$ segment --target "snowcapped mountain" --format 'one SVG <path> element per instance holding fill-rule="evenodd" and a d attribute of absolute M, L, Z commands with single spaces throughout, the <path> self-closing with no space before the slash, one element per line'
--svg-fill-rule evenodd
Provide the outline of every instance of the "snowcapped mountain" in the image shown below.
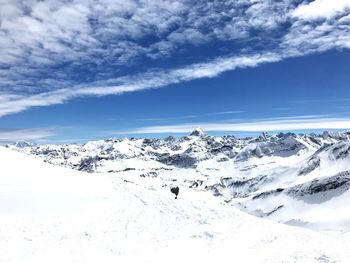
<path fill-rule="evenodd" d="M 348 234 L 320 233 L 293 226 L 289 226 L 251 216 L 213 196 L 210 192 L 184 187 L 188 182 L 182 181 L 179 198 L 175 200 L 164 180 L 159 177 L 139 177 L 146 172 L 140 164 L 130 171 L 107 173 L 88 173 L 42 162 L 41 158 L 58 153 L 60 157 L 53 159 L 56 163 L 59 158 L 66 157 L 65 165 L 70 166 L 71 158 L 85 158 L 93 153 L 107 155 L 118 154 L 138 159 L 143 163 L 150 164 L 147 157 L 143 162 L 141 148 L 145 140 L 130 140 L 92 142 L 82 146 L 39 146 L 34 149 L 24 149 L 29 152 L 40 152 L 40 159 L 0 146 L 1 171 L 0 176 L 0 262 L 58 262 L 152 262 L 207 262 L 231 260 L 241 262 L 350 262 L 350 238 Z M 235 139 L 189 137 L 176 143 L 188 149 L 193 142 L 201 149 L 208 145 L 204 142 L 214 140 L 223 144 Z M 171 173 L 175 171 L 174 178 L 187 178 L 189 174 L 182 174 L 195 168 L 181 168 L 175 167 L 159 171 Z M 157 152 L 154 148 L 165 150 L 168 141 L 147 141 L 147 152 Z M 203 153 L 191 152 L 197 167 L 204 163 L 209 167 L 208 159 L 204 158 Z M 100 169 L 111 164 L 105 159 L 101 159 L 102 164 L 95 167 Z M 228 162 L 215 160 L 219 165 Z M 173 152 L 181 156 L 181 150 Z M 74 149 L 77 153 L 71 156 Z M 227 181 L 218 176 L 219 180 Z"/>
<path fill-rule="evenodd" d="M 164 139 L 127 138 L 93 141 L 80 145 L 76 144 L 31 146 L 8 145 L 7 147 L 35 156 L 48 163 L 62 166 L 90 173 L 108 173 L 132 181 L 141 178 L 146 181 L 160 182 L 164 185 L 176 184 L 183 188 L 190 188 L 200 191 L 208 191 L 231 205 L 257 216 L 270 218 L 279 222 L 302 225 L 312 228 L 338 230 L 345 231 L 350 229 L 350 217 L 344 211 L 350 209 L 350 202 L 344 202 L 349 194 L 350 152 L 350 133 L 328 132 L 319 135 L 313 134 L 308 135 L 288 133 L 272 135 L 265 133 L 256 138 L 237 138 L 233 136 L 213 137 L 198 128 L 189 135 L 177 139 L 171 136 Z M 309 213 L 314 210 L 321 211 L 319 215 Z M 335 206 L 340 215 L 334 214 Z M 333 212 L 333 217 L 325 215 Z"/>

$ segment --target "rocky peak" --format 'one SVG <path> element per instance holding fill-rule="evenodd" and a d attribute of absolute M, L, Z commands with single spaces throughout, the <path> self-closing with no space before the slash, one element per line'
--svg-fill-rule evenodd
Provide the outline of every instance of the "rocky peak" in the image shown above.
<path fill-rule="evenodd" d="M 36 146 L 36 144 L 31 142 L 23 141 L 20 141 L 16 142 L 12 144 L 7 145 L 7 147 L 12 146 L 19 148 L 32 147 Z"/>
<path fill-rule="evenodd" d="M 205 136 L 206 134 L 203 130 L 202 128 L 198 127 L 194 130 L 193 130 L 191 134 L 190 135 L 190 136 L 194 136 L 201 137 Z"/>

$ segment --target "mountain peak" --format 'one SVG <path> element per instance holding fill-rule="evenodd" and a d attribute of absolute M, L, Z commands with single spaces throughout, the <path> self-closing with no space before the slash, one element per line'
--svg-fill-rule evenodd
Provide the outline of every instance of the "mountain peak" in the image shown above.
<path fill-rule="evenodd" d="M 206 134 L 202 128 L 198 127 L 192 131 L 190 135 L 191 136 L 196 136 L 200 137 L 206 135 Z"/>
<path fill-rule="evenodd" d="M 12 144 L 9 144 L 19 148 L 29 147 L 33 147 L 37 145 L 36 144 L 31 142 L 23 141 L 18 141 Z"/>

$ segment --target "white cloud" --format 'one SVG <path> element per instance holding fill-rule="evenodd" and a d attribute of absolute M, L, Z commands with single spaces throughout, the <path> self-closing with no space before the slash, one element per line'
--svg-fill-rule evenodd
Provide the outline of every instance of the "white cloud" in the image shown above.
<path fill-rule="evenodd" d="M 209 132 L 250 132 L 279 131 L 317 130 L 326 129 L 350 129 L 350 119 L 344 118 L 327 118 L 315 116 L 298 116 L 294 117 L 281 118 L 266 120 L 260 120 L 248 122 L 214 123 L 188 123 L 176 125 L 158 126 L 153 126 L 143 127 L 125 131 L 118 131 L 117 134 L 146 134 L 169 133 L 188 133 L 197 127 L 200 127 Z"/>
<path fill-rule="evenodd" d="M 211 1 L 159 0 L 136 1 L 132 0 L 77 0 L 73 1 L 57 0 L 40 1 L 36 0 L 1 0 L 0 15 L 0 116 L 18 112 L 37 106 L 46 106 L 65 102 L 75 97 L 84 96 L 99 96 L 129 92 L 160 87 L 200 78 L 215 77 L 226 71 L 233 70 L 240 67 L 253 67 L 264 63 L 280 61 L 285 58 L 304 55 L 336 48 L 350 48 L 350 21 L 348 11 L 348 0 L 317 0 L 305 5 L 302 0 L 269 1 L 261 0 L 215 0 Z M 148 72 L 125 75 L 119 72 L 133 67 L 137 68 L 139 58 L 157 60 L 172 65 L 171 60 L 191 48 L 195 48 L 212 43 L 219 43 L 212 57 L 197 57 L 191 60 L 191 64 L 186 60 L 175 68 L 161 69 L 153 68 L 151 60 L 147 62 Z M 305 18 L 321 17 L 332 18 L 337 14 L 343 14 L 343 18 L 312 22 Z M 220 40 L 224 43 L 220 54 Z M 235 49 L 229 50 L 232 45 Z"/>
<path fill-rule="evenodd" d="M 44 139 L 51 137 L 55 135 L 55 132 L 51 130 L 45 129 L 0 129 L 0 142 L 4 143 L 20 141 L 36 141 Z"/>
<path fill-rule="evenodd" d="M 308 4 L 298 6 L 292 13 L 293 16 L 297 18 L 305 19 L 306 20 L 310 19 L 325 18 L 331 18 L 339 14 L 341 14 L 347 11 L 349 11 L 350 7 L 350 0 L 315 0 Z"/>
<path fill-rule="evenodd" d="M 279 61 L 280 57 L 276 54 L 271 54 L 236 57 L 228 58 L 220 58 L 208 63 L 200 63 L 181 68 L 168 71 L 164 71 L 152 72 L 135 76 L 116 79 L 108 82 L 109 86 L 106 86 L 106 83 L 95 83 L 96 86 L 88 87 L 80 87 L 56 90 L 44 93 L 37 94 L 29 96 L 23 96 L 11 94 L 0 94 L 0 116 L 22 111 L 28 108 L 38 106 L 45 106 L 63 103 L 75 97 L 88 96 L 101 96 L 113 94 L 119 95 L 124 93 L 163 87 L 168 85 L 200 78 L 206 78 L 214 77 L 228 70 L 233 70 L 237 68 L 254 67 L 264 63 Z M 110 85 L 114 82 L 119 84 L 115 85 Z M 101 86 L 97 86 L 97 84 L 105 84 Z"/>

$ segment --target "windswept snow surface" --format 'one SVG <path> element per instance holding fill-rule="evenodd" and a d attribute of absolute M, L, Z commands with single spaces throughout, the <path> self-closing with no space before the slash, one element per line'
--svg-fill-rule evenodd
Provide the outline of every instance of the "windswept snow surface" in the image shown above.
<path fill-rule="evenodd" d="M 244 213 L 215 197 L 208 192 L 181 187 L 179 199 L 175 200 L 168 187 L 164 187 L 164 181 L 157 178 L 130 177 L 128 181 L 112 173 L 90 174 L 44 163 L 40 160 L 0 146 L 0 262 L 66 262 L 218 262 L 222 260 L 236 262 L 350 262 L 350 251 L 349 240 L 343 235 L 319 233 L 307 229 L 285 225 L 252 216 Z"/>

